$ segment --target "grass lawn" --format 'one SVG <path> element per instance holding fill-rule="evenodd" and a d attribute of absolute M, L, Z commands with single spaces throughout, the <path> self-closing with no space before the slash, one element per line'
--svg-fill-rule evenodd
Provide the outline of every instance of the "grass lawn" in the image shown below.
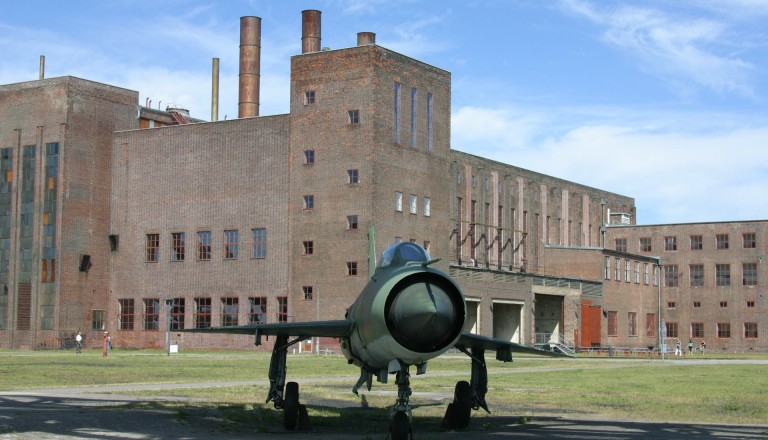
<path fill-rule="evenodd" d="M 560 416 L 656 421 L 763 424 L 768 420 L 768 364 L 727 364 L 712 362 L 697 364 L 658 360 L 560 359 L 523 358 L 507 364 L 489 360 L 489 390 L 486 398 L 493 413 L 490 417 L 476 411 L 473 417 L 491 425 L 496 415 L 511 417 Z M 228 382 L 267 379 L 269 353 L 199 352 L 169 356 L 157 351 L 116 351 L 108 358 L 102 358 L 99 351 L 87 351 L 80 355 L 60 351 L 0 351 L 0 391 L 49 387 L 163 383 Z M 301 399 L 308 404 L 311 416 L 317 425 L 325 423 L 359 424 L 362 431 L 387 418 L 383 408 L 394 403 L 396 388 L 392 380 L 386 385 L 375 383 L 372 392 L 363 391 L 369 410 L 362 411 L 363 402 L 350 391 L 359 372 L 340 356 L 291 355 L 288 359 L 288 378 L 346 377 L 350 380 L 301 384 Z M 280 417 L 264 401 L 268 388 L 266 384 L 207 388 L 187 388 L 137 392 L 142 394 L 193 397 L 201 400 L 187 405 L 216 407 L 234 421 L 257 419 L 280 426 Z M 412 377 L 413 403 L 425 405 L 415 410 L 417 417 L 441 418 L 456 381 L 469 379 L 469 361 L 465 358 L 453 356 L 430 361 L 427 375 Z"/>

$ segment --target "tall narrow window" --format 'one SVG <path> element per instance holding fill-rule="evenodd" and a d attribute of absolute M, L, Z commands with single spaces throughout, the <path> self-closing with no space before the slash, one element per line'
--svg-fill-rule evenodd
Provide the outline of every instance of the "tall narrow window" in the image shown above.
<path fill-rule="evenodd" d="M 417 214 L 417 196 L 413 194 L 411 194 L 409 200 L 409 210 L 410 214 Z"/>
<path fill-rule="evenodd" d="M 730 286 L 730 264 L 716 264 L 716 286 L 723 287 Z"/>
<path fill-rule="evenodd" d="M 403 206 L 403 196 L 402 192 L 395 192 L 395 210 L 398 212 L 402 212 Z"/>
<path fill-rule="evenodd" d="M 105 330 L 105 311 L 93 309 L 92 312 L 92 330 Z"/>
<path fill-rule="evenodd" d="M 221 298 L 221 326 L 234 326 L 238 325 L 239 302 L 237 297 L 228 297 L 224 298 Z"/>
<path fill-rule="evenodd" d="M 252 228 L 252 258 L 259 259 L 266 258 L 267 254 L 267 228 Z"/>
<path fill-rule="evenodd" d="M 171 261 L 177 262 L 184 261 L 185 257 L 185 232 L 177 232 L 171 234 Z"/>
<path fill-rule="evenodd" d="M 656 337 L 656 314 L 650 313 L 646 313 L 646 337 Z"/>
<path fill-rule="evenodd" d="M 185 298 L 173 298 L 171 305 L 171 330 L 183 330 L 185 327 Z"/>
<path fill-rule="evenodd" d="M 757 263 L 742 263 L 743 281 L 742 285 L 747 286 L 757 286 L 758 282 L 757 281 Z"/>
<path fill-rule="evenodd" d="M 278 303 L 277 322 L 288 322 L 288 297 L 277 297 Z"/>
<path fill-rule="evenodd" d="M 311 105 L 315 103 L 315 91 L 313 90 L 306 90 L 304 94 L 304 104 L 307 105 Z"/>
<path fill-rule="evenodd" d="M 637 336 L 637 325 L 636 312 L 628 312 L 628 335 L 631 336 Z"/>
<path fill-rule="evenodd" d="M 360 117 L 359 110 L 349 110 L 348 113 L 348 123 L 351 125 L 359 125 L 360 123 Z"/>
<path fill-rule="evenodd" d="M 307 165 L 313 165 L 315 162 L 315 150 L 311 149 L 307 149 L 309 150 L 304 150 L 304 164 Z"/>
<path fill-rule="evenodd" d="M 426 113 L 427 123 L 426 129 L 427 133 L 427 151 L 431 152 L 433 147 L 433 122 L 432 120 L 433 116 L 432 112 L 433 102 L 433 97 L 432 93 L 427 93 Z"/>
<path fill-rule="evenodd" d="M 303 255 L 308 255 L 306 256 L 313 255 L 314 253 L 314 246 L 313 241 L 303 241 Z"/>
<path fill-rule="evenodd" d="M 249 311 L 248 316 L 249 324 L 259 324 L 267 322 L 267 297 L 249 297 Z"/>
<path fill-rule="evenodd" d="M 398 82 L 394 82 L 394 109 L 393 113 L 394 125 L 394 142 L 400 143 L 400 117 L 401 95 L 401 84 Z"/>
<path fill-rule="evenodd" d="M 348 262 L 346 263 L 347 269 L 347 275 L 350 276 L 356 276 L 358 272 L 357 267 L 357 262 Z"/>
<path fill-rule="evenodd" d="M 194 328 L 211 328 L 211 315 L 212 311 L 211 304 L 211 298 L 194 298 L 194 313 L 193 317 L 194 321 Z"/>
<path fill-rule="evenodd" d="M 160 305 L 158 298 L 145 298 L 143 301 L 144 306 L 143 325 L 143 330 L 153 330 L 155 331 L 159 329 L 159 321 Z"/>
<path fill-rule="evenodd" d="M 211 259 L 211 231 L 198 231 L 197 234 L 197 259 L 200 261 L 206 261 Z"/>
<path fill-rule="evenodd" d="M 611 276 L 611 263 L 610 265 L 611 257 L 604 257 L 604 277 L 606 280 L 610 280 Z"/>
<path fill-rule="evenodd" d="M 426 218 L 431 216 L 431 199 L 428 197 L 424 197 L 423 200 L 423 214 Z"/>
<path fill-rule="evenodd" d="M 134 299 L 118 299 L 118 314 L 118 328 L 121 330 L 134 330 Z"/>
<path fill-rule="evenodd" d="M 693 264 L 689 266 L 690 280 L 690 287 L 704 287 L 704 266 L 701 264 Z"/>
<path fill-rule="evenodd" d="M 314 209 L 314 195 L 304 195 L 303 198 L 303 209 L 308 210 L 310 210 Z"/>
<path fill-rule="evenodd" d="M 146 254 L 145 252 L 147 262 L 157 262 L 159 257 L 159 234 L 146 234 Z"/>
<path fill-rule="evenodd" d="M 239 250 L 239 230 L 224 230 L 224 259 L 231 260 L 238 258 Z"/>
<path fill-rule="evenodd" d="M 415 87 L 411 89 L 411 102 L 410 123 L 411 143 L 411 147 L 417 147 L 417 90 Z"/>
<path fill-rule="evenodd" d="M 607 336 L 618 336 L 618 332 L 617 311 L 607 311 Z"/>

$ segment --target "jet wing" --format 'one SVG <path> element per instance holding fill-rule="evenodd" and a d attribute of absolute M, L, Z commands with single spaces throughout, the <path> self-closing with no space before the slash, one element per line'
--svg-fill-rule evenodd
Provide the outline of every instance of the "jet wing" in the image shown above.
<path fill-rule="evenodd" d="M 534 347 L 501 340 L 470 333 L 462 333 L 455 345 L 458 348 L 470 349 L 474 348 L 479 349 L 496 351 L 497 360 L 508 362 L 512 360 L 512 352 L 524 353 L 548 356 L 559 357 L 566 356 L 565 354 L 541 349 Z"/>
<path fill-rule="evenodd" d="M 335 320 L 333 321 L 295 322 L 287 323 L 256 324 L 250 325 L 222 327 L 215 327 L 203 329 L 187 329 L 183 331 L 188 332 L 222 333 L 243 334 L 255 334 L 257 337 L 261 335 L 289 336 L 304 337 L 348 337 L 351 333 L 354 325 L 354 321 L 348 320 Z"/>

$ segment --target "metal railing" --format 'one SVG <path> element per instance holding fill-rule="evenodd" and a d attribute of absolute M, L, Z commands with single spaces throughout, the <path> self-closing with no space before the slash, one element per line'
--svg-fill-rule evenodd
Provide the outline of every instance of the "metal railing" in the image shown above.
<path fill-rule="evenodd" d="M 572 341 L 567 341 L 562 333 L 535 333 L 535 345 L 549 348 L 551 350 L 558 350 L 567 354 L 575 354 L 575 346 Z"/>

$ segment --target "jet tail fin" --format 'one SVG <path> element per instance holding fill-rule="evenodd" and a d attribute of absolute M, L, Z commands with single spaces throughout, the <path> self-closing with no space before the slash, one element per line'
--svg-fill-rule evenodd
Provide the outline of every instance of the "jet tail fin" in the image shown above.
<path fill-rule="evenodd" d="M 368 274 L 369 278 L 372 278 L 376 269 L 377 262 L 376 259 L 375 234 L 374 228 L 372 225 L 369 229 L 368 234 Z"/>

